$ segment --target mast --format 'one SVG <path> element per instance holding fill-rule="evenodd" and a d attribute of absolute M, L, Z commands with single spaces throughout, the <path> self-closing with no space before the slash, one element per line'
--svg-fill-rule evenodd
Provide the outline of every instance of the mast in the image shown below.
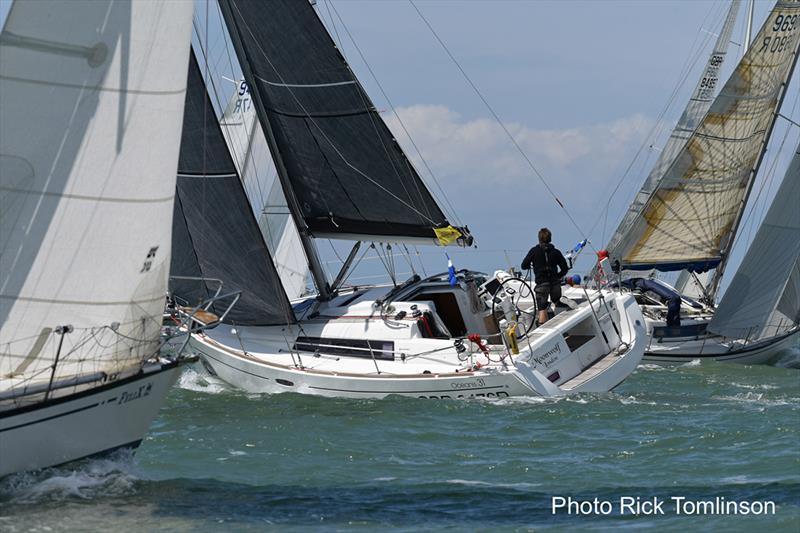
<path fill-rule="evenodd" d="M 257 91 L 252 90 L 255 85 L 254 80 L 254 75 L 250 66 L 249 56 L 243 45 L 237 24 L 228 0 L 220 0 L 219 4 L 246 80 L 251 89 L 250 94 L 254 104 L 258 118 L 274 160 L 278 176 L 285 194 L 290 213 L 299 233 L 301 243 L 309 265 L 309 269 L 321 300 L 328 300 L 332 294 L 315 245 L 309 234 L 308 228 L 302 216 L 299 204 L 290 182 L 290 178 L 261 98 Z"/>
<path fill-rule="evenodd" d="M 782 106 L 786 93 L 786 89 L 792 78 L 798 59 L 798 53 L 796 48 L 794 54 L 788 75 L 782 85 L 778 103 L 773 112 L 773 116 L 765 136 L 764 136 L 759 154 L 755 164 L 750 174 L 746 191 L 740 203 L 732 230 L 725 244 L 720 252 L 721 258 L 720 262 L 716 270 L 716 274 L 711 285 L 708 289 L 709 298 L 713 302 L 715 298 L 729 258 L 730 252 L 733 246 L 744 213 L 744 209 L 751 192 L 759 169 L 767 150 L 767 146 Z"/>
<path fill-rule="evenodd" d="M 746 29 L 744 43 L 742 50 L 743 55 L 750 46 L 751 42 L 751 37 L 753 20 L 754 2 L 756 0 L 749 0 L 748 5 L 748 12 L 746 20 Z"/>

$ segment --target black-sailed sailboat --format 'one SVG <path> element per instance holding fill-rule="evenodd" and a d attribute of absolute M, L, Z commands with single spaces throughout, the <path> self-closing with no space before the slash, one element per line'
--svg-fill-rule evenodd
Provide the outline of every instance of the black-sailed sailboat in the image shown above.
<path fill-rule="evenodd" d="M 188 346 L 202 357 L 207 370 L 233 385 L 255 392 L 296 392 L 328 396 L 381 397 L 392 394 L 431 398 L 498 397 L 518 395 L 551 396 L 580 392 L 611 391 L 638 366 L 644 347 L 644 320 L 632 296 L 605 291 L 585 292 L 571 307 L 540 327 L 534 327 L 533 293 L 525 281 L 501 272 L 492 277 L 469 271 L 450 272 L 383 286 L 345 286 L 349 270 L 358 261 L 361 242 L 471 245 L 472 237 L 466 227 L 453 227 L 397 142 L 308 1 L 271 1 L 223 0 L 219 3 L 306 255 L 317 295 L 288 301 L 243 192 L 232 161 L 224 155 L 225 142 L 197 70 L 188 91 L 206 106 L 187 106 L 186 124 L 203 124 L 205 129 L 189 147 L 185 125 L 176 210 L 175 245 L 182 259 L 173 261 L 173 293 L 178 309 L 187 309 L 216 290 L 241 290 L 241 304 L 223 318 L 209 305 L 205 324 L 216 326 L 190 335 Z M 330 282 L 321 268 L 314 241 L 323 237 L 357 241 L 338 275 Z"/>

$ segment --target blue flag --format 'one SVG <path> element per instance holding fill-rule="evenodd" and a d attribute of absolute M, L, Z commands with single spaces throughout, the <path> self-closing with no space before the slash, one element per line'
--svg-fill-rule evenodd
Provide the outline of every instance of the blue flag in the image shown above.
<path fill-rule="evenodd" d="M 446 255 L 448 262 L 448 281 L 451 286 L 457 286 L 458 282 L 455 268 L 448 254 Z"/>

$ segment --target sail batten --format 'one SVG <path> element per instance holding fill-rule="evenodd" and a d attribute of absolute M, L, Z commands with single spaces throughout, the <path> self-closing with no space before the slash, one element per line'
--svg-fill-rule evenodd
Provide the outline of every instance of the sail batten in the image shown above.
<path fill-rule="evenodd" d="M 316 237 L 341 235 L 372 236 L 390 240 L 425 239 L 436 242 L 435 229 L 450 226 L 444 214 L 380 116 L 309 3 L 304 1 L 278 0 L 266 4 L 249 0 L 223 0 L 223 14 L 234 41 L 257 105 L 267 116 L 259 118 L 274 140 L 273 156 L 280 159 L 279 171 L 284 174 L 282 185 L 301 230 Z M 463 245 L 471 241 L 466 230 L 461 230 Z"/>
<path fill-rule="evenodd" d="M 643 201 L 640 193 L 623 222 L 628 226 L 613 239 L 611 254 L 626 269 L 655 268 L 659 270 L 688 269 L 703 271 L 715 267 L 722 269 L 761 159 L 788 81 L 797 59 L 800 25 L 792 23 L 800 13 L 800 3 L 796 0 L 779 0 L 755 39 L 755 45 L 749 49 L 696 128 Z"/>

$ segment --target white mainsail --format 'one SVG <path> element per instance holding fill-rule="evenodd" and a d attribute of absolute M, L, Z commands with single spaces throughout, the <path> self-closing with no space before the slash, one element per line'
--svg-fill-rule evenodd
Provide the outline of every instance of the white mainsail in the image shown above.
<path fill-rule="evenodd" d="M 111 376 L 141 364 L 158 346 L 170 258 L 172 212 L 186 82 L 193 4 L 192 0 L 168 0 L 145 2 L 85 0 L 81 1 L 41 0 L 13 3 L 0 38 L 0 332 L 0 389 L 98 372 Z"/>
<path fill-rule="evenodd" d="M 237 86 L 237 90 L 226 107 L 220 122 L 229 149 L 242 179 L 244 187 L 259 224 L 262 234 L 275 263 L 281 281 L 289 299 L 298 298 L 306 292 L 308 279 L 307 262 L 296 226 L 292 221 L 269 148 L 261 128 L 257 126 L 257 117 L 246 82 L 242 79 Z"/>
<path fill-rule="evenodd" d="M 726 254 L 761 158 L 789 77 L 796 61 L 800 38 L 800 3 L 796 0 L 780 0 L 773 9 L 752 44 L 694 132 L 682 148 L 631 225 L 615 254 L 625 268 L 675 270 L 687 268 L 702 271 L 719 265 Z"/>
<path fill-rule="evenodd" d="M 800 283 L 800 183 L 800 145 L 797 150 L 780 187 L 749 249 L 725 293 L 709 326 L 709 330 L 726 337 L 756 339 L 762 337 L 777 335 L 800 322 L 800 302 L 798 298 Z"/>
<path fill-rule="evenodd" d="M 741 0 L 733 0 L 704 70 L 685 109 L 662 150 L 659 157 L 627 211 L 606 248 L 612 257 L 617 258 L 619 249 L 627 239 L 632 226 L 650 197 L 689 138 L 709 109 L 714 98 L 721 68 L 725 60 L 733 28 L 740 8 Z"/>

